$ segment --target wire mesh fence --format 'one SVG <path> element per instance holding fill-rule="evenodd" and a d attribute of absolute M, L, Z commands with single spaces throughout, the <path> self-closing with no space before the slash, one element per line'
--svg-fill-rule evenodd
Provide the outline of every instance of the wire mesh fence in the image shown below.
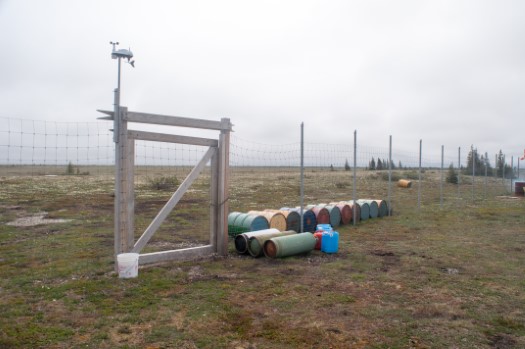
<path fill-rule="evenodd" d="M 389 191 L 396 187 L 398 179 L 407 179 L 412 185 L 411 196 L 407 197 L 395 190 L 391 192 L 393 203 L 398 199 L 408 200 L 415 206 L 450 203 L 460 200 L 477 200 L 489 196 L 508 194 L 514 192 L 514 182 L 520 179 L 519 159 L 510 166 L 501 152 L 491 151 L 495 156 L 492 162 L 488 152 L 481 153 L 482 163 L 487 165 L 482 173 L 473 169 L 471 157 L 475 149 L 445 148 L 440 152 L 435 150 L 427 151 L 422 143 L 410 150 L 389 148 L 387 139 L 384 147 L 367 146 L 365 142 L 357 141 L 355 148 L 351 141 L 346 144 L 334 144 L 304 141 L 304 203 L 320 202 L 367 197 L 387 198 Z M 0 177 L 23 176 L 81 176 L 110 180 L 114 174 L 114 148 L 110 123 L 101 121 L 89 122 L 66 122 L 44 121 L 9 118 L 0 118 Z M 230 150 L 230 203 L 232 210 L 260 209 L 262 205 L 277 207 L 300 205 L 300 187 L 301 145 L 299 134 L 296 142 L 281 144 L 267 144 L 232 136 Z M 135 148 L 135 185 L 142 186 L 148 183 L 153 187 L 169 186 L 170 177 L 174 184 L 184 178 L 205 151 L 202 147 L 167 143 L 138 141 Z M 443 190 L 444 185 L 449 189 L 454 184 L 457 190 Z M 251 197 L 247 203 L 239 197 Z M 9 191 L 9 186 L 4 186 L 2 191 Z"/>

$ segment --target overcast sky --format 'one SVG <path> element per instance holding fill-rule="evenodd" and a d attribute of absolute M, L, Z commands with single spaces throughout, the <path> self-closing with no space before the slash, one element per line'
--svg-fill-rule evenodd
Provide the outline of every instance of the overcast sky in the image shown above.
<path fill-rule="evenodd" d="M 131 48 L 135 56 L 136 68 L 124 64 L 122 72 L 122 104 L 135 111 L 212 119 L 230 117 L 237 137 L 269 144 L 299 142 L 300 122 L 305 122 L 306 141 L 352 143 L 353 130 L 358 130 L 360 144 L 388 147 L 388 135 L 393 135 L 394 147 L 417 151 L 421 138 L 426 148 L 438 150 L 442 144 L 455 155 L 458 146 L 469 147 L 472 143 L 482 152 L 494 153 L 500 149 L 508 156 L 523 155 L 525 139 L 525 0 L 350 1 L 336 0 L 222 1 L 0 0 L 0 117 L 61 121 L 94 121 L 99 116 L 95 109 L 111 109 L 117 77 L 117 63 L 110 58 L 110 40 L 121 42 L 120 48 Z"/>

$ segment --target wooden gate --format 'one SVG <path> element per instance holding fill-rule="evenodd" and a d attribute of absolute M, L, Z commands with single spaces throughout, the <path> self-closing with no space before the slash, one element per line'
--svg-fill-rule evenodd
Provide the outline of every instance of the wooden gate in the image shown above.
<path fill-rule="evenodd" d="M 139 264 L 145 264 L 171 260 L 181 260 L 204 256 L 211 256 L 212 254 L 227 255 L 228 232 L 227 228 L 229 169 L 229 152 L 230 132 L 232 128 L 229 118 L 223 118 L 219 121 L 160 115 L 127 111 L 127 107 L 120 107 L 119 118 L 114 120 L 114 111 L 97 110 L 110 116 L 99 118 L 106 120 L 113 120 L 115 125 L 114 134 L 115 148 L 115 208 L 114 217 L 115 221 L 114 232 L 115 243 L 114 248 L 115 266 L 117 255 L 126 252 L 139 253 Z M 135 140 L 175 143 L 209 147 L 207 151 L 156 216 L 138 240 L 134 242 L 134 176 Z M 209 161 L 211 161 L 211 183 L 210 228 L 210 240 L 208 245 L 189 248 L 141 254 L 142 250 L 185 193 L 196 179 Z M 214 130 L 220 131 L 218 139 L 203 138 L 133 130 L 128 130 L 128 122 L 168 126 L 172 126 Z"/>

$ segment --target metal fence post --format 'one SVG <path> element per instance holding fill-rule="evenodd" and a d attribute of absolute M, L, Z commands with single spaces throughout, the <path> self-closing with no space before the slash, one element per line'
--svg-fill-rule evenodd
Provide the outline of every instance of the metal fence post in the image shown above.
<path fill-rule="evenodd" d="M 461 147 L 458 147 L 458 166 L 457 183 L 458 201 L 459 202 L 461 196 L 460 193 L 461 175 Z"/>
<path fill-rule="evenodd" d="M 357 206 L 356 199 L 357 201 L 356 196 L 357 196 L 356 191 L 356 176 L 357 158 L 356 154 L 357 148 L 357 132 L 358 131 L 354 130 L 354 148 L 353 161 L 354 165 L 353 166 L 353 187 L 352 196 L 353 204 L 352 208 L 353 214 L 353 223 L 354 227 L 356 225 L 357 213 L 356 204 Z"/>
<path fill-rule="evenodd" d="M 422 208 L 421 207 L 421 179 L 422 161 L 422 141 L 420 138 L 419 151 L 419 160 L 418 179 L 418 209 Z"/>
<path fill-rule="evenodd" d="M 389 138 L 389 159 L 388 178 L 388 199 L 387 203 L 388 209 L 388 216 L 390 216 L 391 206 L 391 197 L 392 167 L 392 135 L 390 135 Z"/>
<path fill-rule="evenodd" d="M 303 211 L 304 203 L 304 122 L 301 123 L 300 134 L 300 143 L 301 141 L 300 150 L 300 204 L 300 232 L 303 233 L 304 231 Z"/>
<path fill-rule="evenodd" d="M 444 145 L 442 145 L 441 148 L 441 162 L 440 181 L 440 207 L 443 207 L 443 179 L 444 161 Z"/>
<path fill-rule="evenodd" d="M 471 152 L 472 170 L 472 200 L 474 203 L 474 194 L 475 188 L 474 190 L 475 184 L 475 151 L 472 144 L 471 148 Z"/>

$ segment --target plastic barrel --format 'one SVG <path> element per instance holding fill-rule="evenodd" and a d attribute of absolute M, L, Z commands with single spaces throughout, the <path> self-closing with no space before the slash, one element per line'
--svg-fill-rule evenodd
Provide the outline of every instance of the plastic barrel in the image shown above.
<path fill-rule="evenodd" d="M 308 252 L 313 250 L 317 241 L 312 233 L 301 233 L 292 235 L 277 237 L 267 240 L 264 245 L 264 254 L 268 257 L 272 258 L 285 257 Z"/>
<path fill-rule="evenodd" d="M 364 204 L 368 204 L 369 208 L 369 217 L 372 218 L 377 218 L 379 213 L 379 210 L 377 202 L 375 200 L 367 199 L 361 199 L 356 201 L 361 205 Z"/>
<path fill-rule="evenodd" d="M 248 252 L 248 244 L 249 238 L 255 236 L 270 233 L 276 233 L 280 231 L 274 228 L 269 228 L 271 229 L 267 229 L 253 232 L 248 232 L 237 235 L 234 240 L 234 243 L 236 250 L 239 254 L 243 254 Z"/>
<path fill-rule="evenodd" d="M 283 231 L 285 232 L 280 232 L 261 234 L 250 237 L 248 241 L 248 251 L 251 256 L 256 257 L 262 256 L 264 254 L 263 249 L 264 243 L 268 240 L 275 237 L 296 234 L 298 234 L 294 231 Z"/>
<path fill-rule="evenodd" d="M 322 234 L 321 252 L 330 253 L 337 253 L 338 251 L 339 233 L 336 231 L 324 231 Z"/>

